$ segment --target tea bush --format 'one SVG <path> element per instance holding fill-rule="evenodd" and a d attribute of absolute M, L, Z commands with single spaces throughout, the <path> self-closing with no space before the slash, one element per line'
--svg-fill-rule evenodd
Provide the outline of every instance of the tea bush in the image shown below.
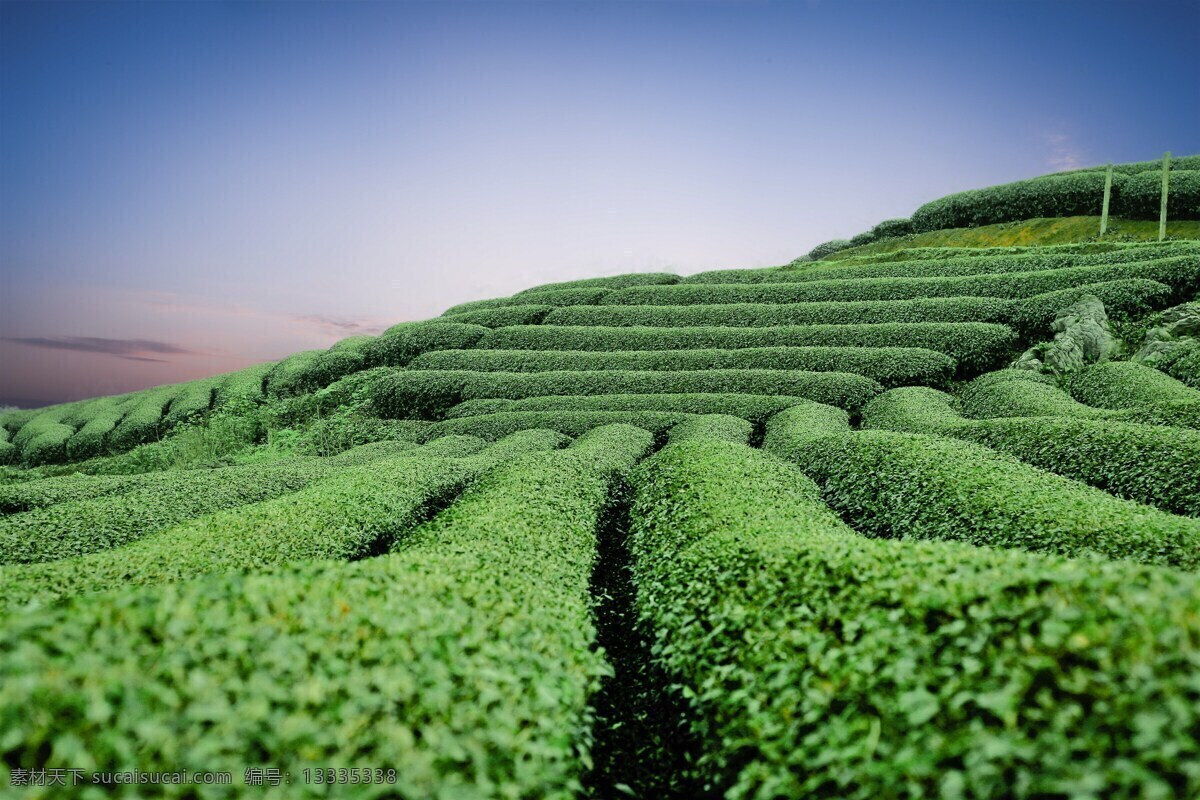
<path fill-rule="evenodd" d="M 959 540 L 978 545 L 1019 548 L 1076 557 L 1097 556 L 1191 569 L 1200 568 L 1200 521 L 1168 514 L 1040 470 L 980 445 L 939 436 L 876 431 L 815 432 L 803 406 L 777 414 L 768 423 L 764 448 L 796 463 L 822 487 L 824 500 L 862 532 L 881 538 Z"/>
<path fill-rule="evenodd" d="M 631 517 L 637 611 L 659 661 L 691 711 L 686 724 L 704 744 L 697 767 L 714 792 L 726 798 L 1057 795 L 1082 786 L 1099 796 L 1167 796 L 1200 792 L 1200 746 L 1192 733 L 1200 722 L 1193 678 L 1200 655 L 1200 585 L 1192 575 L 1122 563 L 1061 559 L 946 542 L 878 541 L 856 535 L 825 507 L 815 486 L 792 466 L 738 444 L 693 441 L 669 447 L 639 469 Z"/>
<path fill-rule="evenodd" d="M 499 350 L 564 350 L 585 351 L 731 349 L 774 347 L 889 347 L 898 344 L 945 353 L 965 369 L 977 370 L 989 366 L 1016 349 L 1017 334 L 1008 326 L 985 323 L 880 323 L 863 325 L 796 325 L 740 328 L 715 326 L 674 327 L 601 327 L 544 325 L 507 327 L 492 330 L 478 341 L 477 348 Z"/>
<path fill-rule="evenodd" d="M 467 350 L 444 351 L 422 355 L 410 364 L 411 369 L 523 372 L 618 370 L 626 371 L 767 369 L 824 372 L 845 372 L 866 376 L 886 386 L 913 384 L 944 385 L 954 373 L 956 365 L 953 359 L 941 353 L 913 347 L 764 347 L 735 349 L 600 351 Z"/>
<path fill-rule="evenodd" d="M 878 383 L 862 376 L 836 372 L 806 372 L 775 370 L 633 371 L 573 371 L 525 373 L 419 370 L 404 370 L 380 379 L 375 385 L 374 412 L 384 418 L 439 419 L 452 407 L 466 400 L 487 398 L 518 399 L 551 395 L 643 394 L 666 393 L 716 393 L 783 394 L 856 409 L 883 389 Z"/>

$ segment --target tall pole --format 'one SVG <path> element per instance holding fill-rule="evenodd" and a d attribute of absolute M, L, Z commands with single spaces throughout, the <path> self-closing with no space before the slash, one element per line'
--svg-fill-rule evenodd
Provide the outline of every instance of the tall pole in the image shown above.
<path fill-rule="evenodd" d="M 1100 236 L 1102 239 L 1106 231 L 1109 212 L 1111 191 L 1113 172 L 1113 167 L 1110 162 L 1107 169 L 1103 198 L 1102 213 L 1102 217 L 1100 227 Z"/>
<path fill-rule="evenodd" d="M 1162 170 L 1161 201 L 1160 208 L 1160 224 L 1158 241 L 1164 241 L 1166 233 L 1167 205 L 1168 199 L 1168 180 L 1170 164 L 1170 153 L 1169 151 L 1164 154 Z"/>

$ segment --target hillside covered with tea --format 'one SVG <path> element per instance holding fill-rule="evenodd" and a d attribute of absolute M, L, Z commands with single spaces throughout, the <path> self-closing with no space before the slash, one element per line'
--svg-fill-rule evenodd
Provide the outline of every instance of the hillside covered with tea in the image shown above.
<path fill-rule="evenodd" d="M 230 772 L 230 785 L 108 786 L 95 797 L 765 798 L 1200 797 L 1200 155 L 1172 160 L 1165 241 L 1158 241 L 1161 161 L 1115 167 L 1106 237 L 1098 237 L 1106 170 L 1080 170 L 949 196 L 777 268 L 586 277 L 456 306 L 439 316 L 210 379 L 0 415 L 0 783 L 21 798 L 55 795 L 24 781 L 52 769 Z M 257 785 L 247 768 L 279 769 L 279 785 Z"/>

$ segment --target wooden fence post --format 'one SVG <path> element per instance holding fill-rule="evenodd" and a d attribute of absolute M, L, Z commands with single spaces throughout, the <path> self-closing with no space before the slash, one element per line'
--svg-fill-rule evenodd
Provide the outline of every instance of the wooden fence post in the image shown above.
<path fill-rule="evenodd" d="M 1168 180 L 1170 164 L 1170 153 L 1169 151 L 1164 154 L 1162 170 L 1161 201 L 1160 208 L 1160 223 L 1158 240 L 1161 241 L 1165 240 L 1166 228 L 1168 193 Z"/>
<path fill-rule="evenodd" d="M 1106 231 L 1109 211 L 1113 171 L 1113 165 L 1110 163 L 1107 168 L 1103 199 L 1102 212 L 1102 217 L 1100 227 L 1100 238 L 1103 238 Z"/>

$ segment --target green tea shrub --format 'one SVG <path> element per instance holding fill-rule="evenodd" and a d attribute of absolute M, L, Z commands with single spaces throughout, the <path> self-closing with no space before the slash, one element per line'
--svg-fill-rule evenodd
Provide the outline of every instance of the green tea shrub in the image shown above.
<path fill-rule="evenodd" d="M 168 429 L 193 419 L 209 411 L 213 406 L 217 389 L 220 384 L 219 379 L 207 379 L 188 382 L 179 385 L 179 389 L 172 399 L 163 420 L 164 427 Z"/>
<path fill-rule="evenodd" d="M 811 249 L 807 255 L 810 260 L 814 261 L 818 261 L 835 252 L 846 249 L 851 246 L 849 240 L 839 239 L 835 239 L 819 244 Z"/>
<path fill-rule="evenodd" d="M 0 513 L 9 514 L 50 506 L 59 503 L 93 499 L 130 490 L 137 487 L 138 481 L 125 476 L 66 475 L 33 479 L 17 483 L 0 486 Z"/>
<path fill-rule="evenodd" d="M 964 415 L 969 418 L 982 419 L 1006 417 L 1060 416 L 1097 417 L 1105 412 L 1078 402 L 1056 385 L 1052 379 L 1039 373 L 1024 370 L 1006 369 L 980 376 L 963 387 L 959 395 Z"/>
<path fill-rule="evenodd" d="M 1160 215 L 1162 170 L 1144 171 L 1124 179 L 1120 195 L 1116 199 L 1114 214 L 1133 219 L 1157 219 Z M 1167 220 L 1200 219 L 1200 169 L 1187 170 L 1178 168 L 1173 164 L 1169 174 Z"/>
<path fill-rule="evenodd" d="M 432 509 L 444 506 L 489 468 L 520 455 L 557 449 L 563 442 L 563 436 L 545 430 L 523 432 L 478 453 L 481 442 L 462 441 L 457 455 L 443 444 L 437 447 L 391 442 L 386 450 L 371 446 L 342 455 L 335 464 L 346 466 L 292 494 L 201 517 L 149 535 L 126 546 L 51 562 L 0 566 L 0 600 L 6 608 L 53 602 L 76 595 L 137 585 L 189 579 L 206 573 L 259 570 L 309 559 L 356 559 L 383 552 L 430 515 Z"/>
<path fill-rule="evenodd" d="M 455 406 L 445 414 L 450 419 L 502 412 L 551 411 L 581 412 L 592 411 L 651 411 L 708 415 L 713 414 L 738 417 L 759 425 L 773 414 L 792 406 L 812 402 L 799 397 L 782 395 L 691 393 L 669 393 L 665 394 L 626 394 L 537 396 L 514 400 L 502 399 L 485 399 L 469 400 Z"/>
<path fill-rule="evenodd" d="M 1110 318 L 1129 317 L 1141 317 L 1160 307 L 1168 304 L 1175 295 L 1170 287 L 1157 281 L 1140 278 L 1132 278 L 1084 285 L 1071 289 L 1059 290 L 1012 302 L 1010 315 L 1005 320 L 1024 332 L 1031 333 L 1046 333 L 1060 313 L 1090 294 L 1100 300 Z"/>
<path fill-rule="evenodd" d="M 483 326 L 450 322 L 435 323 L 431 322 L 405 322 L 392 327 L 366 345 L 363 352 L 368 366 L 404 366 L 415 357 L 426 352 L 449 349 L 466 349 L 474 346 L 488 329 Z"/>
<path fill-rule="evenodd" d="M 1149 406 L 1159 403 L 1200 401 L 1200 392 L 1154 368 L 1132 362 L 1108 362 L 1093 365 L 1073 376 L 1069 383 L 1069 390 L 1076 399 L 1091 406 L 1113 409 L 1126 409 Z"/>
<path fill-rule="evenodd" d="M 765 347 L 734 349 L 599 351 L 468 350 L 444 351 L 422 355 L 410 363 L 410 369 L 456 370 L 519 372 L 618 370 L 628 371 L 765 369 L 852 373 L 865 376 L 888 386 L 914 384 L 944 385 L 954 373 L 956 365 L 953 359 L 941 353 L 913 347 Z"/>
<path fill-rule="evenodd" d="M 249 788 L 262 797 L 327 796 L 329 787 L 301 782 L 301 770 L 311 765 L 394 769 L 395 784 L 381 790 L 396 796 L 570 797 L 577 794 L 592 735 L 589 701 L 609 671 L 596 647 L 588 583 L 596 553 L 596 530 L 611 487 L 650 445 L 649 433 L 624 427 L 600 431 L 561 453 L 524 457 L 491 474 L 389 555 L 353 562 L 315 561 L 278 574 L 235 574 L 77 598 L 64 604 L 11 615 L 0 634 L 0 717 L 7 763 L 52 768 L 83 762 L 94 770 L 229 770 L 240 782 L 250 754 L 293 775 L 292 786 Z M 100 707 L 89 687 L 107 686 Z M 355 797 L 372 790 L 354 786 Z"/>
<path fill-rule="evenodd" d="M 626 424 L 635 426 L 658 436 L 663 436 L 673 426 L 690 418 L 690 414 L 653 411 L 559 411 L 507 411 L 449 419 L 437 423 L 435 429 L 438 435 L 469 435 L 492 441 L 529 429 L 551 430 L 573 437 L 580 436 L 596 428 L 613 424 Z"/>
<path fill-rule="evenodd" d="M 140 392 L 132 399 L 124 416 L 119 424 L 106 438 L 106 443 L 110 452 L 124 452 L 144 443 L 157 440 L 161 434 L 163 415 L 178 390 L 178 386 L 167 385 Z"/>
<path fill-rule="evenodd" d="M 583 306 L 555 310 L 544 319 L 547 325 L 563 326 L 648 327 L 758 327 L 869 324 L 883 323 L 1008 322 L 1015 314 L 1012 302 L 999 298 L 963 298 L 959 297 L 893 301 L 825 302 L 773 304 L 741 303 L 714 305 L 653 306 Z"/>
<path fill-rule="evenodd" d="M 875 239 L 896 238 L 910 235 L 914 232 L 911 219 L 907 218 L 896 218 L 883 221 L 875 225 L 872 230 Z"/>
<path fill-rule="evenodd" d="M 523 304 L 492 308 L 487 308 L 448 314 L 430 321 L 432 323 L 454 323 L 478 325 L 488 328 L 499 328 L 511 325 L 537 324 L 556 308 L 550 305 L 536 304 Z"/>
<path fill-rule="evenodd" d="M 910 387 L 889 391 L 872 400 L 863 410 L 863 427 L 911 433 L 930 433 L 971 441 L 1014 456 L 1031 465 L 1097 487 L 1117 496 L 1176 514 L 1200 517 L 1200 431 L 1172 429 L 1168 427 L 1066 416 L 1048 417 L 1016 417 L 968 421 L 959 415 L 952 397 L 926 387 Z M 1041 386 L 1031 382 L 1023 382 L 1026 387 Z"/>
<path fill-rule="evenodd" d="M 453 406 L 466 400 L 487 398 L 518 399 L 551 395 L 648 394 L 663 393 L 717 393 L 782 394 L 802 397 L 855 410 L 881 390 L 880 384 L 862 376 L 836 372 L 807 372 L 772 370 L 635 371 L 575 371 L 524 373 L 421 370 L 404 370 L 381 379 L 376 385 L 373 411 L 378 417 L 406 419 L 439 419 Z"/>
<path fill-rule="evenodd" d="M 972 250 L 970 256 L 947 257 L 944 252 L 961 248 L 945 248 L 924 258 L 878 261 L 868 257 L 850 259 L 813 265 L 803 268 L 732 269 L 700 273 L 684 279 L 681 283 L 726 284 L 795 283 L 836 279 L 961 277 L 977 275 L 1043 271 L 1053 269 L 1111 265 L 1156 260 L 1174 257 L 1200 255 L 1200 243 L 1193 241 L 1167 241 L 1135 244 L 1117 249 L 1094 253 L 1065 252 L 1061 247 L 1020 248 L 1018 252 L 1008 252 L 1009 248 L 995 248 L 1000 252 L 992 253 L 988 250 Z"/>
<path fill-rule="evenodd" d="M 1097 172 L 1078 172 L 1047 176 L 953 194 L 923 205 L 912 214 L 913 231 L 920 233 L 950 228 L 974 227 L 1004 222 L 1038 218 L 1100 215 L 1106 175 Z M 1124 176 L 1114 175 L 1112 191 L 1118 203 L 1124 183 Z"/>
<path fill-rule="evenodd" d="M 94 552 L 127 544 L 146 535 L 188 519 L 293 492 L 328 473 L 329 469 L 318 462 L 305 461 L 277 466 L 235 466 L 216 469 L 153 473 L 137 476 L 135 485 L 118 494 L 64 502 L 0 518 L 0 564 L 48 561 Z"/>
<path fill-rule="evenodd" d="M 1157 362 L 1156 367 L 1170 376 L 1194 389 L 1200 390 L 1200 339 L 1193 339 L 1178 346 L 1164 356 Z"/>
<path fill-rule="evenodd" d="M 1110 315 L 1125 314 L 1138 317 L 1168 302 L 1174 294 L 1169 287 L 1148 279 L 1126 279 L 1085 285 L 1015 300 L 993 297 L 945 297 L 920 299 L 766 304 L 746 303 L 680 306 L 584 306 L 556 309 L 545 318 L 545 324 L 558 326 L 663 327 L 724 326 L 749 327 L 834 324 L 921 323 L 975 322 L 1012 324 L 1026 331 L 1045 331 L 1061 311 L 1089 294 L 1099 298 Z"/>
<path fill-rule="evenodd" d="M 119 404 L 114 402 L 96 409 L 66 443 L 66 459 L 72 461 L 77 461 L 98 456 L 106 452 L 106 439 L 116 428 L 124 417 L 131 404 L 129 400 Z"/>
<path fill-rule="evenodd" d="M 277 363 L 272 371 L 268 374 L 266 386 L 268 394 L 273 397 L 287 397 L 316 391 L 347 375 L 356 372 L 369 366 L 367 356 L 352 349 L 332 349 L 326 350 L 313 350 L 297 353 Z"/>
<path fill-rule="evenodd" d="M 1016 332 L 1003 324 L 969 323 L 886 323 L 859 325 L 800 325 L 742 328 L 717 326 L 671 327 L 595 327 L 546 325 L 509 327 L 490 331 L 476 344 L 479 349 L 510 350 L 564 350 L 587 351 L 725 349 L 795 347 L 880 348 L 902 343 L 907 347 L 922 348 L 943 353 L 955 360 L 961 369 L 975 371 L 990 366 L 1011 353 L 1017 346 Z"/>
<path fill-rule="evenodd" d="M 1184 294 L 1200 287 L 1200 253 L 1148 261 L 1046 269 L 1035 271 L 941 277 L 893 277 L 833 279 L 783 283 L 743 284 L 685 284 L 633 287 L 613 292 L 603 300 L 603 305 L 707 305 L 741 303 L 782 303 L 892 301 L 940 297 L 996 297 L 1019 299 L 1089 284 L 1134 278 L 1159 281 Z"/>
<path fill-rule="evenodd" d="M 262 415 L 268 425 L 274 428 L 301 427 L 309 424 L 315 419 L 343 413 L 361 412 L 370 401 L 377 380 L 396 371 L 393 367 L 375 367 L 350 374 L 317 391 L 292 397 L 275 399 L 263 409 Z"/>
<path fill-rule="evenodd" d="M 491 310 L 507 306 L 536 305 L 544 305 L 558 307 L 593 304 L 598 302 L 609 293 L 610 289 L 602 287 L 586 287 L 528 290 L 512 297 L 473 301 L 457 305 L 444 312 L 443 316 L 456 316 L 463 313 L 484 310 Z"/>
<path fill-rule="evenodd" d="M 0 427 L 3 427 L 10 435 L 18 432 L 25 424 L 36 416 L 45 410 L 39 408 L 29 409 L 19 409 L 8 407 L 8 409 L 0 413 Z"/>
<path fill-rule="evenodd" d="M 22 460 L 29 466 L 58 463 L 67 460 L 66 444 L 76 431 L 72 426 L 53 422 L 36 424 L 37 434 L 30 436 L 21 449 Z M 26 428 L 33 426 L 32 421 Z"/>
<path fill-rule="evenodd" d="M 849 529 L 822 504 L 815 486 L 794 468 L 758 451 L 729 443 L 694 441 L 666 448 L 638 470 L 631 537 L 638 615 L 655 656 L 691 710 L 686 724 L 704 745 L 696 766 L 714 793 L 727 798 L 807 797 L 820 798 L 1056 796 L 1084 786 L 1097 796 L 1176 796 L 1200 793 L 1200 746 L 1192 734 L 1200 720 L 1193 679 L 1200 654 L 1200 586 L 1193 575 L 1123 563 L 1063 559 L 955 543 L 870 540 Z"/>
<path fill-rule="evenodd" d="M 243 399 L 247 399 L 255 402 L 262 400 L 265 396 L 264 388 L 267 377 L 275 366 L 275 362 L 268 362 L 249 367 L 220 377 L 220 382 L 216 389 L 215 406 L 219 407 L 228 403 Z"/>
<path fill-rule="evenodd" d="M 356 410 L 316 419 L 302 431 L 296 445 L 296 452 L 306 455 L 331 456 L 352 448 L 370 443 L 393 440 L 418 441 L 427 434 L 424 426 L 414 421 L 406 420 L 387 420 L 370 416 Z"/>
<path fill-rule="evenodd" d="M 794 462 L 822 487 L 824 500 L 863 533 L 879 538 L 957 540 L 979 545 L 1019 548 L 1074 557 L 1097 556 L 1191 569 L 1200 568 L 1200 522 L 1113 497 L 1103 491 L 1043 471 L 981 445 L 938 436 L 874 430 L 834 433 L 814 431 L 802 407 L 779 413 L 768 422 L 764 448 Z"/>
<path fill-rule="evenodd" d="M 664 284 L 672 284 L 681 281 L 680 276 L 668 273 L 631 273 L 621 275 L 583 279 L 570 281 L 547 284 L 530 288 L 517 293 L 513 297 L 521 297 L 533 294 L 537 294 L 550 290 L 585 289 L 616 289 L 639 285 Z"/>
<path fill-rule="evenodd" d="M 669 445 L 692 440 L 714 440 L 747 445 L 753 434 L 753 427 L 751 423 L 739 417 L 721 414 L 704 414 L 679 422 L 670 429 L 667 442 Z"/>
<path fill-rule="evenodd" d="M 12 435 L 12 443 L 22 450 L 34 439 L 46 432 L 54 430 L 56 425 L 64 425 L 63 420 L 71 409 L 66 403 L 41 409 L 39 413 L 32 416 L 26 421 Z"/>

